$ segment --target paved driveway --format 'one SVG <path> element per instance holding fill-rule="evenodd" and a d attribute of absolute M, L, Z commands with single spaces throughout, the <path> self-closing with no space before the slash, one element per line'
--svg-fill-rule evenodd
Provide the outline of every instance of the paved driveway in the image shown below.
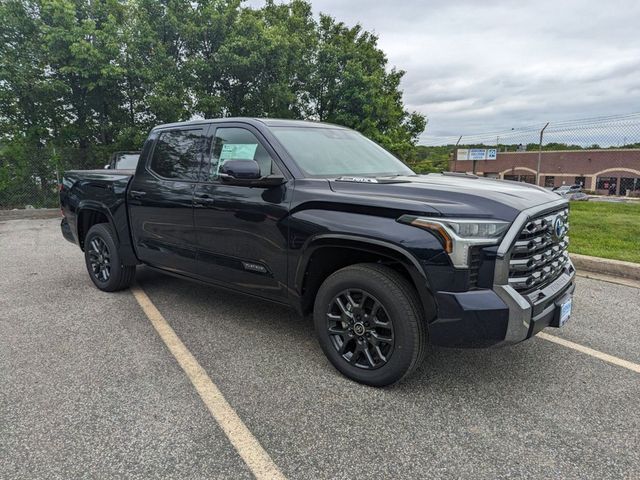
<path fill-rule="evenodd" d="M 311 323 L 284 308 L 140 269 L 136 281 L 283 475 L 289 478 L 607 478 L 640 478 L 640 374 L 540 338 L 513 347 L 491 350 L 432 349 L 423 367 L 404 383 L 384 390 L 365 387 L 345 379 L 331 367 L 315 341 Z M 87 276 L 80 250 L 62 239 L 57 220 L 13 220 L 0 223 L 0 478 L 245 478 L 253 475 L 129 290 L 109 295 L 95 289 Z M 574 316 L 565 329 L 546 332 L 639 365 L 640 361 L 640 293 L 639 289 L 579 277 Z"/>

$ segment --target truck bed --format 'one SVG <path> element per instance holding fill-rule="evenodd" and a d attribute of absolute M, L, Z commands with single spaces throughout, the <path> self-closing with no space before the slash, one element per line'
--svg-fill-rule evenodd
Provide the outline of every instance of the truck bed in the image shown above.
<path fill-rule="evenodd" d="M 131 170 L 115 170 L 97 169 L 95 170 L 72 170 L 64 173 L 60 193 L 61 208 L 64 217 L 62 229 L 66 239 L 83 247 L 82 239 L 86 229 L 83 223 L 87 221 L 87 214 L 105 216 L 115 228 L 121 246 L 130 246 L 131 240 L 126 203 L 126 195 L 128 186 L 136 171 Z M 83 212 L 78 219 L 78 217 L 79 211 Z"/>
<path fill-rule="evenodd" d="M 78 195 L 83 199 L 98 199 L 93 195 L 98 195 L 101 200 L 116 201 L 120 196 L 124 201 L 124 196 L 127 187 L 135 172 L 132 170 L 110 170 L 100 169 L 98 170 L 73 170 L 65 172 L 63 176 L 63 180 L 62 193 L 73 196 Z M 105 198 L 105 191 L 110 192 Z"/>

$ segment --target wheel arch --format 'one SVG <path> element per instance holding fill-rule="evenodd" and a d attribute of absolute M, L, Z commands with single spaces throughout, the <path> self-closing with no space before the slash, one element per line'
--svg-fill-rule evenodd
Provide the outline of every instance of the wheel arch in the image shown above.
<path fill-rule="evenodd" d="M 304 314 L 311 311 L 319 287 L 330 274 L 341 268 L 358 263 L 383 263 L 391 266 L 407 279 L 416 291 L 420 299 L 424 315 L 427 322 L 436 314 L 436 306 L 434 297 L 427 278 L 419 262 L 411 253 L 399 246 L 389 242 L 355 235 L 335 234 L 323 234 L 314 237 L 308 241 L 304 248 L 304 253 L 301 257 L 295 273 L 295 287 L 300 297 L 300 309 Z"/>
<path fill-rule="evenodd" d="M 126 211 L 124 211 L 124 202 L 114 211 L 107 206 L 98 202 L 88 200 L 80 203 L 77 211 L 76 224 L 76 238 L 81 249 L 84 249 L 84 239 L 89 230 L 93 225 L 101 223 L 106 223 L 110 225 L 115 237 L 114 239 L 118 248 L 124 264 L 129 265 L 136 265 L 140 263 L 137 258 L 129 240 L 129 228 Z"/>
<path fill-rule="evenodd" d="M 80 248 L 84 250 L 84 240 L 91 227 L 97 224 L 104 223 L 108 223 L 111 227 L 116 237 L 115 240 L 119 246 L 120 242 L 117 230 L 110 211 L 105 207 L 99 204 L 95 204 L 91 202 L 87 202 L 80 205 L 77 215 L 76 230 L 77 237 Z"/>

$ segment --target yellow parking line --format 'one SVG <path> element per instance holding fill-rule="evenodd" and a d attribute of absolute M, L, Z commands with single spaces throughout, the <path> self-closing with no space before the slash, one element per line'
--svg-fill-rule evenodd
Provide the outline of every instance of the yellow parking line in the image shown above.
<path fill-rule="evenodd" d="M 189 351 L 146 294 L 137 284 L 132 289 L 133 295 L 161 338 L 190 380 L 208 409 L 240 456 L 257 479 L 282 479 L 286 478 L 264 449 L 243 422 L 195 358 Z"/>
<path fill-rule="evenodd" d="M 640 374 L 640 365 L 587 347 L 581 345 L 558 337 L 541 332 L 537 334 L 537 337 L 572 349 L 599 359 L 612 364 L 635 372 Z"/>

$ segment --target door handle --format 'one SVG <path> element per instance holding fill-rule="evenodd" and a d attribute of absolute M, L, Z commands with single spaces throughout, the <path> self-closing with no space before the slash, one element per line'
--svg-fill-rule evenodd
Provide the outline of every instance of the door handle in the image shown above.
<path fill-rule="evenodd" d="M 200 197 L 196 197 L 195 202 L 196 203 L 200 205 L 210 205 L 214 203 L 214 198 L 209 196 L 202 196 Z"/>
<path fill-rule="evenodd" d="M 134 199 L 140 199 L 146 195 L 146 192 L 144 191 L 130 191 L 129 194 L 130 197 Z"/>

